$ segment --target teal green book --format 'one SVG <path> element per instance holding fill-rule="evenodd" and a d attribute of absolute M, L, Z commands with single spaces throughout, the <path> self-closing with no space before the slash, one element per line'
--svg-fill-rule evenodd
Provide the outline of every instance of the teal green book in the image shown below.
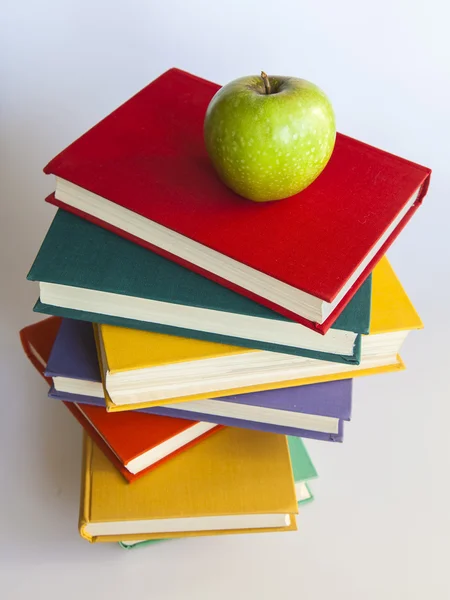
<path fill-rule="evenodd" d="M 343 363 L 360 364 L 361 334 L 368 333 L 371 301 L 371 277 L 365 282 L 330 330 L 324 335 L 310 329 L 146 249 L 67 212 L 58 210 L 27 278 L 40 283 L 40 299 L 34 311 L 58 316 L 157 332 L 262 350 L 278 352 Z"/>
<path fill-rule="evenodd" d="M 318 477 L 318 475 L 304 444 L 302 438 L 290 436 L 287 436 L 289 448 L 297 498 L 299 504 L 305 504 L 312 501 L 314 497 L 307 482 Z M 164 540 L 148 540 L 150 541 L 124 542 L 120 542 L 120 546 L 125 549 L 130 549 L 147 545 L 159 542 Z"/>
<path fill-rule="evenodd" d="M 298 437 L 288 436 L 288 442 L 294 479 L 295 483 L 295 487 L 299 504 L 309 502 L 314 499 L 307 482 L 318 477 L 317 472 L 306 449 L 302 438 Z"/>

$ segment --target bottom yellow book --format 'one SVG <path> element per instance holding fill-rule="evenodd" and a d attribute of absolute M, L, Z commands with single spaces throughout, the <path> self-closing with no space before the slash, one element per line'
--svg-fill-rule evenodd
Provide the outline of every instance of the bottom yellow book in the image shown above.
<path fill-rule="evenodd" d="M 91 440 L 85 434 L 83 458 L 79 529 L 82 536 L 91 542 L 110 542 L 242 533 L 296 530 L 297 501 L 287 440 L 286 436 L 264 432 L 231 428 L 226 428 L 215 435 L 164 464 L 133 484 L 128 484 Z"/>

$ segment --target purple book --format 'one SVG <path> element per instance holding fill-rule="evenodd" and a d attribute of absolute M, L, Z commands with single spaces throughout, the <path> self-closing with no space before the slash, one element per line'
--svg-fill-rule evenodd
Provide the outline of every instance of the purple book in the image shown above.
<path fill-rule="evenodd" d="M 288 435 L 331 441 L 343 441 L 343 421 L 351 419 L 352 379 L 324 383 L 203 400 L 169 404 L 142 410 L 147 413 L 209 422 L 238 427 L 263 430 Z M 46 375 L 52 377 L 54 383 L 48 395 L 63 400 L 105 406 L 93 332 L 91 323 L 67 319 L 63 320 L 47 364 Z"/>

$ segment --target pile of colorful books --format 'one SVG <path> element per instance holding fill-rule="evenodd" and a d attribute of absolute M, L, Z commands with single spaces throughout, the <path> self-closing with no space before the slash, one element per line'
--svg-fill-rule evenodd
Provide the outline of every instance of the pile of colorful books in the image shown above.
<path fill-rule="evenodd" d="M 79 533 L 90 541 L 121 542 L 128 547 L 151 540 L 202 535 L 295 530 L 299 502 L 312 498 L 307 482 L 316 475 L 301 438 L 341 442 L 351 414 L 353 377 L 404 369 L 399 350 L 409 331 L 423 325 L 384 254 L 427 194 L 430 170 L 340 134 L 329 164 L 313 184 L 298 195 L 282 201 L 262 205 L 239 198 L 216 178 L 203 144 L 203 119 L 209 102 L 219 86 L 176 69 L 170 69 L 65 149 L 44 170 L 56 176 L 56 191 L 46 200 L 59 207 L 27 278 L 39 282 L 40 296 L 34 311 L 52 316 L 22 330 L 21 337 L 27 355 L 50 383 L 49 397 L 61 400 L 85 429 Z"/>

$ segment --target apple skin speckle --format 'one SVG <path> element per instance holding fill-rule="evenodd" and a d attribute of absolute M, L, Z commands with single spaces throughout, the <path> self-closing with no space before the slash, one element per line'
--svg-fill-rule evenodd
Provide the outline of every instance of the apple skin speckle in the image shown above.
<path fill-rule="evenodd" d="M 204 126 L 204 135 L 207 151 L 218 174 L 224 183 L 239 195 L 257 202 L 279 200 L 297 194 L 313 182 L 325 167 L 333 151 L 336 135 L 335 118 L 331 104 L 322 90 L 306 80 L 290 77 L 269 77 L 273 93 L 265 94 L 262 79 L 258 75 L 238 79 L 221 88 L 212 99 L 207 110 Z"/>

